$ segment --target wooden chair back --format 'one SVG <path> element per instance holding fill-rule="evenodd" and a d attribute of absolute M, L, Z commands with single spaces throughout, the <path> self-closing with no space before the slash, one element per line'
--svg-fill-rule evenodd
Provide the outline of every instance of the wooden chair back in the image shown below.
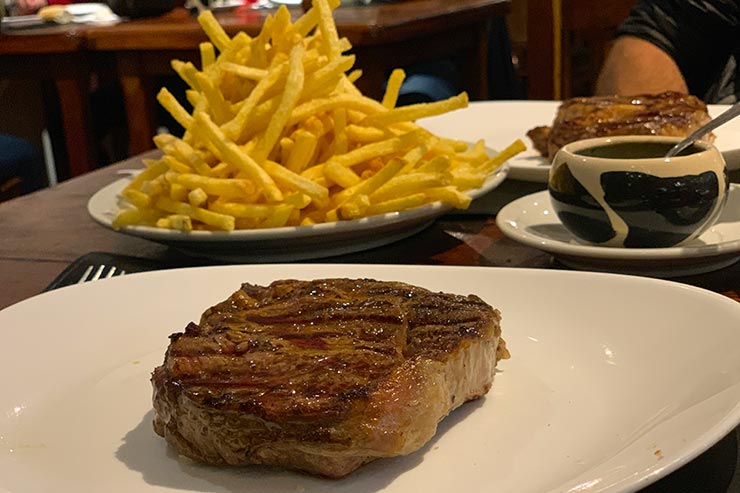
<path fill-rule="evenodd" d="M 14 177 L 9 179 L 4 182 L 0 183 L 0 202 L 12 199 L 18 197 L 22 194 L 22 179 L 18 177 Z"/>
<path fill-rule="evenodd" d="M 528 99 L 555 100 L 566 99 L 570 97 L 591 95 L 600 69 L 617 28 L 628 15 L 637 0 L 527 0 L 527 33 L 526 56 L 527 93 Z"/>

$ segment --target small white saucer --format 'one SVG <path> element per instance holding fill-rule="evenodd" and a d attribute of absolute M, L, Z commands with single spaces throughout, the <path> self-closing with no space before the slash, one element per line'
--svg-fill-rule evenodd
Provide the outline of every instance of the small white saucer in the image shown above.
<path fill-rule="evenodd" d="M 717 223 L 698 238 L 684 246 L 667 248 L 625 248 L 596 246 L 579 242 L 560 222 L 551 205 L 549 194 L 544 191 L 525 196 L 511 202 L 501 209 L 496 219 L 497 225 L 507 237 L 524 244 L 551 253 L 563 264 L 576 269 L 626 273 L 656 277 L 674 277 L 698 274 L 721 269 L 740 260 L 740 184 L 731 184 L 726 205 Z"/>

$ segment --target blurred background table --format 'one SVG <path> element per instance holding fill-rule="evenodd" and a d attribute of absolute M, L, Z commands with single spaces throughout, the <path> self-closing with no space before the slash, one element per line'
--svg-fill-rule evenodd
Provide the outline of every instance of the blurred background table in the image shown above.
<path fill-rule="evenodd" d="M 382 97 L 383 85 L 393 68 L 406 66 L 410 64 L 447 57 L 454 59 L 458 64 L 464 88 L 469 92 L 471 99 L 486 99 L 488 95 L 489 24 L 492 19 L 505 16 L 509 12 L 510 0 L 407 0 L 399 2 L 381 3 L 359 6 L 343 6 L 333 11 L 339 35 L 348 38 L 357 57 L 356 68 L 362 69 L 363 75 L 357 84 L 364 94 L 377 99 Z M 194 16 L 182 7 L 159 17 L 130 21 L 111 27 L 85 29 L 85 48 L 96 53 L 104 52 L 114 55 L 122 88 L 128 122 L 130 153 L 135 154 L 153 148 L 151 140 L 156 130 L 155 94 L 157 77 L 174 74 L 169 62 L 174 58 L 192 61 L 199 67 L 198 43 L 208 40 Z M 266 17 L 275 11 L 270 9 L 237 8 L 217 11 L 216 18 L 231 36 L 241 30 L 253 36 L 258 33 Z M 296 7 L 291 10 L 294 19 L 302 14 L 302 9 Z"/>
<path fill-rule="evenodd" d="M 27 30 L 10 30 L 0 33 L 0 75 L 4 78 L 41 81 L 46 98 L 55 98 L 53 105 L 58 105 L 58 111 L 64 135 L 64 158 L 59 171 L 62 177 L 79 175 L 98 166 L 98 158 L 93 140 L 93 128 L 88 90 L 96 56 L 85 50 L 84 28 L 73 26 L 52 26 Z M 47 107 L 46 118 L 54 118 Z"/>
<path fill-rule="evenodd" d="M 58 163 L 60 178 L 79 175 L 102 165 L 94 137 L 96 130 L 90 107 L 91 76 L 119 78 L 127 123 L 129 155 L 153 148 L 152 139 L 158 124 L 156 94 L 163 76 L 175 76 L 169 62 L 174 58 L 195 61 L 199 67 L 198 45 L 207 39 L 194 15 L 184 8 L 177 8 L 163 16 L 125 21 L 113 26 L 72 25 L 6 30 L 0 34 L 0 77 L 46 81 L 46 104 L 62 121 L 60 142 L 64 147 Z M 510 10 L 510 0 L 407 0 L 400 2 L 340 7 L 334 12 L 339 33 L 350 40 L 358 57 L 357 67 L 364 71 L 358 85 L 367 95 L 377 98 L 382 96 L 384 82 L 392 69 L 442 57 L 454 59 L 459 68 L 463 86 L 473 99 L 487 99 L 489 83 L 489 31 L 491 19 L 504 17 Z M 216 17 L 231 35 L 243 30 L 251 35 L 258 33 L 264 20 L 275 9 L 252 9 L 243 7 L 219 10 Z M 291 9 L 294 19 L 302 14 L 299 6 Z"/>

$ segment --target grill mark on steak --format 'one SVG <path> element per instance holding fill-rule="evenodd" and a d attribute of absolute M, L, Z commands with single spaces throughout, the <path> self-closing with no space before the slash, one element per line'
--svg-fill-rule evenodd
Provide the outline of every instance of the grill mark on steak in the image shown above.
<path fill-rule="evenodd" d="M 155 427 L 181 454 L 209 463 L 281 465 L 336 478 L 379 456 L 404 454 L 416 449 L 433 435 L 437 422 L 453 408 L 470 399 L 479 397 L 489 390 L 497 357 L 509 357 L 500 337 L 499 314 L 478 297 L 437 293 L 405 284 L 369 280 L 329 279 L 314 281 L 277 281 L 266 287 L 244 284 L 238 292 L 203 313 L 199 324 L 189 324 L 183 333 L 173 335 L 162 366 L 153 372 Z"/>

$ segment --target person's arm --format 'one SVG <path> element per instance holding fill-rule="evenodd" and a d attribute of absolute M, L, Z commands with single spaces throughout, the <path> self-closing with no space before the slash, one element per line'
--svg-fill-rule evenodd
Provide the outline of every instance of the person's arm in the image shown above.
<path fill-rule="evenodd" d="M 732 0 L 640 0 L 632 9 L 628 17 L 617 30 L 617 40 L 606 61 L 595 90 L 601 94 L 619 92 L 625 93 L 652 92 L 668 89 L 691 93 L 702 98 L 714 98 L 720 87 L 720 80 L 737 41 L 737 32 L 740 25 L 740 1 Z"/>
<path fill-rule="evenodd" d="M 623 36 L 616 39 L 610 50 L 597 80 L 595 91 L 595 95 L 631 95 L 647 93 L 658 93 L 666 91 L 675 91 L 688 94 L 688 88 L 685 80 L 678 66 L 671 56 L 653 44 L 640 38 L 629 36 Z"/>
<path fill-rule="evenodd" d="M 17 0 L 16 7 L 18 15 L 27 15 L 36 13 L 40 8 L 46 6 L 47 4 L 46 0 Z"/>
<path fill-rule="evenodd" d="M 42 8 L 48 5 L 65 5 L 73 2 L 70 0 L 17 0 L 17 5 L 18 13 L 21 15 L 35 14 Z"/>

